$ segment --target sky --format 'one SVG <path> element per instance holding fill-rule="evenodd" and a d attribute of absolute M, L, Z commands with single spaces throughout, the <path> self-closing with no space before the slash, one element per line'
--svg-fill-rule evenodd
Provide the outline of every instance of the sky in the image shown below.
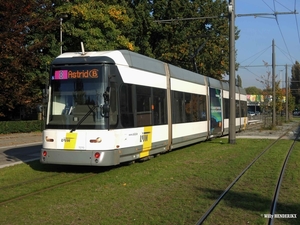
<path fill-rule="evenodd" d="M 300 61 L 300 14 L 278 14 L 276 21 L 275 16 L 248 16 L 244 14 L 255 14 L 260 13 L 273 14 L 274 12 L 283 13 L 291 13 L 295 11 L 300 13 L 300 0 L 235 0 L 235 15 L 236 13 L 235 26 L 240 30 L 239 39 L 235 41 L 235 46 L 237 53 L 236 62 L 240 64 L 240 68 L 235 74 L 240 76 L 242 80 L 242 85 L 244 88 L 254 86 L 264 90 L 264 86 L 260 81 L 262 76 L 267 77 L 268 70 L 272 75 L 272 40 L 274 40 L 275 46 L 275 73 L 277 76 L 276 81 L 281 80 L 281 87 L 285 87 L 285 65 L 288 64 L 288 76 L 291 77 L 291 67 L 296 61 Z M 265 61 L 269 66 L 264 66 Z"/>

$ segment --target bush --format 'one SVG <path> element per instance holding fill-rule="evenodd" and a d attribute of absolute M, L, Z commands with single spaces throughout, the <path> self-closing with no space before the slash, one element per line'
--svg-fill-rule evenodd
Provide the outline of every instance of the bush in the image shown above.
<path fill-rule="evenodd" d="M 42 131 L 43 123 L 44 121 L 37 120 L 33 120 L 31 121 L 1 121 L 0 124 L 0 134 L 17 133 L 27 133 L 31 132 Z"/>

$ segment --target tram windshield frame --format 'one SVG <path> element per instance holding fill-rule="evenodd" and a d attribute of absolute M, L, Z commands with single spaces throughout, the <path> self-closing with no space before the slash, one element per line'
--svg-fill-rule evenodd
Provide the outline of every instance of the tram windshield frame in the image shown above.
<path fill-rule="evenodd" d="M 103 105 L 105 104 L 103 95 L 107 89 L 108 83 L 104 65 L 80 65 L 58 66 L 53 65 L 50 76 L 50 100 L 48 106 L 49 107 L 48 114 L 48 118 L 46 126 L 48 128 L 63 129 L 107 129 L 108 120 L 103 115 Z"/>

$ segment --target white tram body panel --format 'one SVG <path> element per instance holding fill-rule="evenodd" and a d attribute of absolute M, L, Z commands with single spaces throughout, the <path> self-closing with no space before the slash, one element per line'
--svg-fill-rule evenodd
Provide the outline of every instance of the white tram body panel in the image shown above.
<path fill-rule="evenodd" d="M 145 85 L 159 88 L 166 89 L 166 78 L 163 76 L 158 74 L 154 74 L 146 71 L 143 71 L 131 68 L 124 66 L 117 66 L 123 79 L 124 83 L 134 84 L 141 85 Z"/>
<path fill-rule="evenodd" d="M 224 120 L 223 125 L 224 123 L 223 131 L 223 135 L 229 134 L 229 118 L 224 118 Z M 223 91 L 223 99 L 229 101 L 229 89 L 228 89 L 229 87 L 227 86 L 226 90 L 224 87 Z M 224 86 L 225 86 L 224 84 L 223 88 Z"/>
<path fill-rule="evenodd" d="M 241 117 L 237 117 L 235 122 L 236 126 L 236 129 L 239 130 L 241 129 L 241 125 L 242 125 L 241 121 Z M 235 97 L 236 101 L 239 101 L 240 99 L 240 95 L 237 91 L 236 89 L 237 94 L 236 92 Z"/>
<path fill-rule="evenodd" d="M 243 114 L 242 116 L 241 114 L 241 129 L 244 130 L 246 129 L 248 123 L 248 119 L 247 112 L 246 110 Z M 247 103 L 247 97 L 246 92 L 245 90 L 240 88 L 240 101 L 245 104 Z"/>
<path fill-rule="evenodd" d="M 192 83 L 185 81 L 172 78 L 171 79 L 171 90 L 187 92 L 197 94 L 207 95 L 207 87 L 203 85 Z"/>

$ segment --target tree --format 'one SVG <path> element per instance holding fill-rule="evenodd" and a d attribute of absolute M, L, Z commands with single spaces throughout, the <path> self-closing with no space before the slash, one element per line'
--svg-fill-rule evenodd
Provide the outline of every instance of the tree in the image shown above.
<path fill-rule="evenodd" d="M 272 75 L 267 62 L 263 61 L 264 65 L 266 66 L 267 70 L 265 75 L 261 75 L 260 79 L 256 79 L 262 84 L 263 84 L 264 88 L 262 92 L 262 93 L 264 97 L 264 102 L 261 107 L 265 110 L 263 111 L 268 111 L 271 106 L 272 102 L 271 102 L 273 97 L 272 86 Z M 275 75 L 275 81 L 276 79 L 277 75 L 276 77 Z M 276 83 L 275 86 L 276 88 Z"/>
<path fill-rule="evenodd" d="M 110 1 L 78 0 L 71 3 L 67 3 L 57 8 L 57 16 L 63 14 L 67 14 L 68 18 L 64 19 L 63 27 L 64 33 L 64 51 L 78 51 L 81 40 L 85 43 L 86 50 L 97 50 L 128 49 L 163 61 L 168 62 L 180 67 L 199 72 L 211 77 L 221 79 L 224 74 L 228 73 L 229 67 L 228 25 L 227 10 L 227 3 L 221 0 L 211 1 L 204 1 L 168 0 L 153 1 L 143 0 L 114 0 Z M 194 20 L 188 21 L 178 21 L 168 24 L 155 23 L 154 20 L 168 19 L 173 18 L 181 18 L 202 17 L 200 16 L 217 17 L 215 18 Z"/>
<path fill-rule="evenodd" d="M 227 5 L 226 1 L 219 0 L 213 1 L 208 0 L 204 1 L 197 0 L 193 1 L 179 0 L 162 0 L 158 1 L 151 1 L 152 5 L 152 15 L 154 20 L 158 21 L 178 18 L 183 20 L 175 20 L 167 23 L 159 23 L 153 27 L 150 40 L 154 55 L 159 59 L 184 68 L 195 71 L 214 78 L 221 79 L 229 70 L 229 47 L 228 43 L 229 37 L 229 30 L 227 14 Z M 207 17 L 206 19 L 184 20 L 184 18 L 198 18 L 200 17 Z M 238 30 L 235 37 L 238 38 Z"/>
<path fill-rule="evenodd" d="M 242 87 L 242 80 L 240 76 L 241 75 L 237 75 L 236 84 L 238 87 Z"/>
<path fill-rule="evenodd" d="M 136 51 L 138 50 L 133 41 L 129 40 L 126 34 L 132 29 L 133 19 L 128 16 L 125 1 L 118 1 L 124 4 L 117 4 L 117 1 L 78 0 L 71 3 L 69 2 L 57 8 L 57 15 L 58 17 L 64 14 L 68 15 L 63 24 L 64 36 L 64 43 L 63 47 L 64 51 L 78 51 L 80 48 L 80 42 L 84 42 L 86 51 L 89 51 L 123 49 L 128 49 L 132 51 Z"/>
<path fill-rule="evenodd" d="M 280 87 L 280 81 L 276 82 L 275 83 L 275 88 L 276 102 L 275 109 L 276 113 L 281 113 L 283 111 L 284 107 L 284 95 L 283 91 Z"/>
<path fill-rule="evenodd" d="M 36 71 L 41 68 L 41 60 L 43 57 L 43 50 L 50 40 L 49 36 L 53 28 L 53 19 L 49 19 L 49 15 L 53 9 L 53 2 L 46 0 L 42 0 L 38 1 L 34 0 L 13 0 L 9 1 L 0 1 L 0 8 L 0 82 L 0 117 L 8 115 L 19 105 L 25 105 L 32 108 L 36 102 L 40 101 L 40 86 L 45 80 L 45 74 Z"/>
<path fill-rule="evenodd" d="M 260 89 L 254 86 L 249 87 L 245 88 L 247 94 L 254 95 L 262 95 L 263 93 L 264 92 Z"/>
<path fill-rule="evenodd" d="M 291 93 L 290 91 L 288 94 L 288 112 L 290 113 L 295 110 L 295 98 Z"/>
<path fill-rule="evenodd" d="M 41 90 L 47 82 L 50 63 L 54 58 L 60 54 L 60 28 L 63 29 L 63 51 L 80 51 L 80 42 L 84 42 L 86 51 L 126 49 L 140 53 L 214 78 L 221 79 L 229 70 L 229 48 L 228 44 L 229 32 L 227 13 L 227 2 L 222 0 L 196 0 L 192 1 L 180 0 L 107 0 L 100 1 L 93 0 L 13 0 L 0 2 L 0 70 L 0 116 L 5 116 L 20 106 L 27 106 L 31 109 L 36 104 L 41 102 L 42 94 Z M 186 20 L 179 20 L 169 23 L 157 23 L 156 20 L 177 18 L 181 19 L 207 17 L 206 19 Z M 67 15 L 60 27 L 60 17 Z M 236 29 L 236 40 L 240 31 Z"/>
<path fill-rule="evenodd" d="M 298 61 L 296 61 L 291 70 L 291 83 L 290 87 L 291 93 L 295 98 L 295 102 L 296 104 L 300 104 L 300 65 Z"/>
<path fill-rule="evenodd" d="M 131 19 L 132 17 L 132 26 L 130 30 L 126 34 L 129 40 L 132 40 L 136 46 L 138 46 L 137 52 L 141 54 L 146 55 L 150 57 L 155 57 L 153 53 L 153 47 L 150 42 L 150 39 L 152 31 L 157 25 L 154 21 L 153 17 L 151 15 L 152 8 L 152 4 L 150 4 L 148 0 L 127 0 L 128 3 L 127 8 L 127 12 Z"/>

